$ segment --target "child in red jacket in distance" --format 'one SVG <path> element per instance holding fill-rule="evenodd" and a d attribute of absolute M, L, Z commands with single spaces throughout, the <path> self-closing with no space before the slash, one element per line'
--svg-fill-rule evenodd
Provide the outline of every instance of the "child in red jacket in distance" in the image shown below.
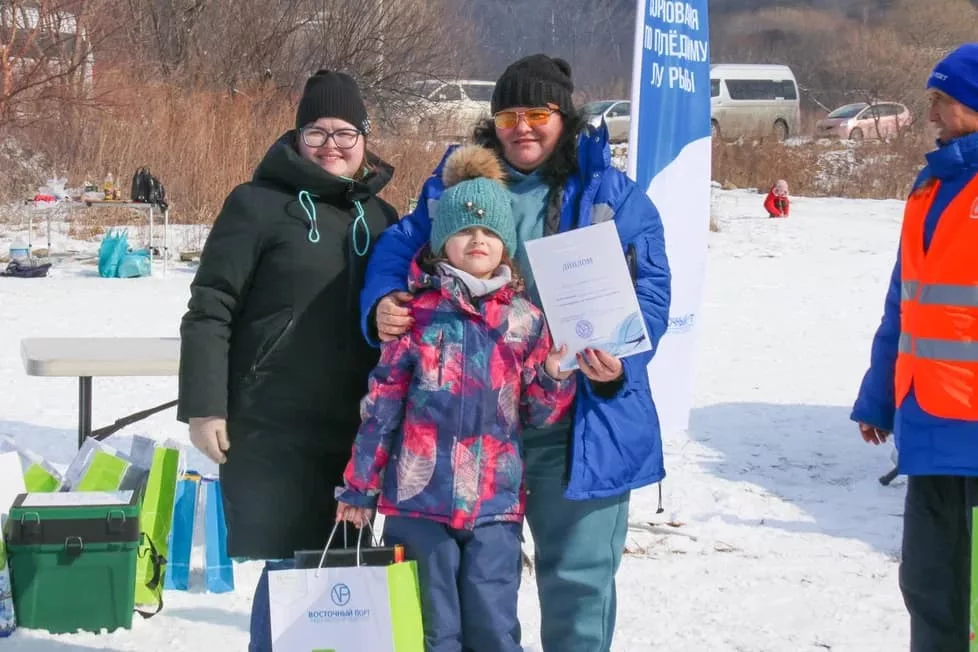
<path fill-rule="evenodd" d="M 788 194 L 788 185 L 786 181 L 782 179 L 777 181 L 772 187 L 765 200 L 764 206 L 771 218 L 788 217 L 790 208 L 790 202 Z"/>

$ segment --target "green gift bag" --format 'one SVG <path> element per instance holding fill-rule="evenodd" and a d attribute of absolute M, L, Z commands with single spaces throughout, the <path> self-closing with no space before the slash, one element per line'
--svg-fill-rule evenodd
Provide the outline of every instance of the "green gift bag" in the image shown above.
<path fill-rule="evenodd" d="M 175 447 L 157 447 L 153 453 L 140 513 L 140 524 L 143 536 L 139 548 L 136 572 L 135 601 L 136 605 L 156 605 L 162 609 L 162 594 L 165 569 L 165 560 L 168 554 L 167 544 L 172 522 L 177 483 L 181 472 L 181 452 Z"/>
<path fill-rule="evenodd" d="M 48 463 L 40 459 L 34 459 L 25 455 L 27 463 L 23 474 L 25 485 L 27 492 L 36 493 L 45 493 L 56 492 L 60 490 L 63 483 L 63 479 L 60 473 L 52 466 Z"/>
<path fill-rule="evenodd" d="M 38 493 L 56 492 L 61 489 L 64 481 L 62 474 L 52 465 L 46 461 L 33 451 L 16 446 L 12 438 L 8 436 L 0 436 L 0 453 L 10 452 L 17 453 L 20 457 L 23 473 L 24 484 L 27 492 Z"/>
<path fill-rule="evenodd" d="M 129 459 L 114 448 L 89 437 L 81 446 L 65 473 L 65 488 L 74 492 L 111 492 L 119 490 L 122 483 L 132 465 Z"/>

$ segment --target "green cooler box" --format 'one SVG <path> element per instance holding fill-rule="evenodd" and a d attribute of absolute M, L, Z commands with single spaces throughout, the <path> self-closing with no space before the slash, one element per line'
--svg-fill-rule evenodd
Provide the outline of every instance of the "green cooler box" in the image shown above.
<path fill-rule="evenodd" d="M 19 627 L 46 630 L 52 633 L 72 633 L 80 630 L 98 633 L 103 629 L 131 628 L 134 606 L 135 574 L 138 544 L 140 540 L 138 491 L 88 492 L 32 493 L 19 495 L 11 508 L 6 527 L 7 549 L 15 609 Z"/>

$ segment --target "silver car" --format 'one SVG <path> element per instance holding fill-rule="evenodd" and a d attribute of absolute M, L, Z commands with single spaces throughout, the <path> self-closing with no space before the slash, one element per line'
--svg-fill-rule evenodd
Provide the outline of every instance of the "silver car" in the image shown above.
<path fill-rule="evenodd" d="M 624 142 L 628 140 L 630 128 L 630 101 L 624 100 L 604 100 L 587 103 L 581 109 L 581 113 L 586 121 L 596 127 L 600 126 L 602 119 L 607 123 L 611 142 Z"/>

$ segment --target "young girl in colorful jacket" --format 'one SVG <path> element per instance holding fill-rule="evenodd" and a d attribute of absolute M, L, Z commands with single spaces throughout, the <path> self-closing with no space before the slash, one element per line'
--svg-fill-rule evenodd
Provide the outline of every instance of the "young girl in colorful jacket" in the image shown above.
<path fill-rule="evenodd" d="M 517 612 L 521 533 L 525 502 L 520 426 L 544 427 L 567 417 L 574 399 L 575 380 L 558 366 L 565 350 L 555 350 L 542 313 L 521 293 L 521 282 L 512 261 L 517 239 L 509 194 L 505 188 L 501 163 L 489 149 L 463 146 L 448 159 L 443 176 L 447 189 L 438 202 L 429 245 L 415 258 L 410 275 L 414 326 L 398 340 L 385 344 L 361 406 L 362 422 L 344 478 L 345 486 L 337 490 L 338 519 L 364 526 L 375 508 L 385 516 L 384 543 L 404 545 L 410 559 L 417 560 L 422 594 L 426 651 L 470 649 L 505 652 L 520 651 Z"/>

